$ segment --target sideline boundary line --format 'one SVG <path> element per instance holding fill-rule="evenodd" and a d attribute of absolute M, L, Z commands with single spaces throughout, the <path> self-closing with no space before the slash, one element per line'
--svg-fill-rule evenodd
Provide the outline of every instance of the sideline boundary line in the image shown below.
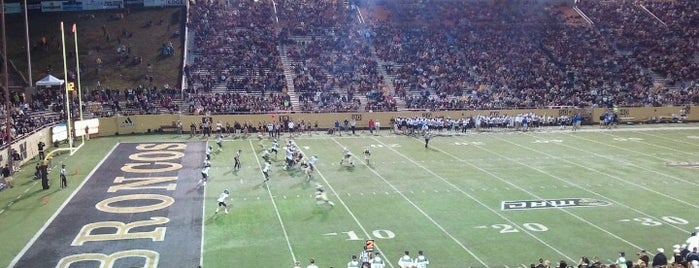
<path fill-rule="evenodd" d="M 14 267 L 17 263 L 24 255 L 31 246 L 36 242 L 39 237 L 46 229 L 55 219 L 65 207 L 80 190 L 93 175 L 96 171 L 105 161 L 121 143 L 117 142 L 96 166 L 92 170 L 81 183 L 71 194 L 48 220 L 44 224 L 35 234 L 25 246 L 15 257 L 10 263 L 7 268 Z"/>

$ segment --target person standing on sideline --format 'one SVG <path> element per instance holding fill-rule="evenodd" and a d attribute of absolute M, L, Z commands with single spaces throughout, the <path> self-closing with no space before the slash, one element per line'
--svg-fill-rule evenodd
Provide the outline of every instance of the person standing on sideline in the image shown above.
<path fill-rule="evenodd" d="M 384 262 L 380 255 L 380 253 L 376 252 L 371 260 L 371 267 L 374 268 L 384 268 L 385 263 Z"/>
<path fill-rule="evenodd" d="M 352 254 L 351 259 L 349 263 L 348 261 L 347 268 L 360 268 L 361 266 L 361 265 L 357 260 L 357 256 Z"/>
<path fill-rule="evenodd" d="M 66 165 L 64 164 L 63 163 L 60 172 L 60 185 L 61 189 L 63 189 L 67 187 L 66 168 L 65 170 Z"/>
<path fill-rule="evenodd" d="M 424 255 L 422 250 L 421 249 L 418 253 L 418 257 L 413 261 L 415 262 L 414 267 L 421 268 L 427 268 L 427 265 L 430 263 L 427 257 L 425 256 Z"/>
<path fill-rule="evenodd" d="M 194 122 L 193 121 L 190 125 L 190 138 L 193 138 L 196 134 L 197 130 L 196 132 L 196 126 Z"/>
<path fill-rule="evenodd" d="M 402 268 L 412 268 L 412 267 L 414 263 L 413 259 L 410 257 L 409 252 L 410 251 L 405 251 L 403 256 L 398 260 L 398 266 Z"/>
<path fill-rule="evenodd" d="M 429 131 L 425 131 L 424 140 L 425 138 L 425 148 L 428 148 L 428 145 L 431 138 L 432 137 L 432 133 Z"/>
<path fill-rule="evenodd" d="M 40 141 L 37 145 L 39 154 L 39 158 L 40 160 L 44 160 L 45 158 L 44 150 L 45 144 L 44 142 Z"/>
<path fill-rule="evenodd" d="M 315 260 L 314 259 L 310 259 L 310 264 L 305 268 L 320 268 L 315 264 Z"/>
<path fill-rule="evenodd" d="M 234 164 L 234 170 L 240 170 L 241 168 L 240 156 L 242 151 L 242 150 L 238 150 L 235 155 L 234 158 L 235 163 Z"/>
<path fill-rule="evenodd" d="M 624 252 L 620 252 L 619 255 L 619 256 L 615 263 L 616 264 L 618 268 L 627 268 L 625 254 Z"/>
<path fill-rule="evenodd" d="M 350 122 L 350 126 L 352 134 L 352 135 L 356 135 L 356 124 L 357 122 L 353 117 Z"/>
<path fill-rule="evenodd" d="M 665 267 L 668 263 L 667 257 L 665 256 L 663 248 L 658 248 L 657 250 L 658 252 L 653 258 L 651 267 Z"/>
<path fill-rule="evenodd" d="M 12 172 L 10 169 L 8 164 L 7 163 L 3 169 L 2 168 L 2 173 L 5 183 L 11 188 L 15 187 L 14 186 L 14 181 L 12 176 Z"/>
<path fill-rule="evenodd" d="M 373 134 L 374 129 L 375 125 L 375 121 L 372 119 L 371 118 L 368 122 L 368 127 L 371 135 L 372 134 Z"/>
<path fill-rule="evenodd" d="M 216 200 L 218 201 L 218 206 L 215 212 L 215 216 L 219 212 L 221 208 L 223 208 L 225 213 L 225 214 L 229 214 L 227 207 L 226 200 L 227 200 L 229 196 L 229 192 L 228 189 L 226 189 L 218 196 L 220 197 Z"/>

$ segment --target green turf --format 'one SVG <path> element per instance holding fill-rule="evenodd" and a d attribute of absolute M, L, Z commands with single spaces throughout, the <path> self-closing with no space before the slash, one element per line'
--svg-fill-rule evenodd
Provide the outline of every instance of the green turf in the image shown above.
<path fill-rule="evenodd" d="M 670 253 L 672 245 L 682 242 L 699 223 L 699 214 L 693 212 L 699 207 L 699 174 L 696 169 L 666 166 L 670 162 L 699 162 L 699 125 L 680 125 L 698 128 L 643 131 L 627 128 L 622 131 L 577 132 L 484 133 L 431 139 L 431 149 L 425 149 L 421 139 L 384 133 L 380 136 L 330 136 L 323 134 L 295 138 L 297 143 L 306 154 L 317 154 L 320 159 L 313 182 L 305 183 L 301 172 L 281 170 L 285 152 L 281 152 L 274 163 L 269 189 L 263 184 L 257 139 L 228 139 L 224 144 L 224 150 L 213 157 L 210 181 L 206 189 L 203 267 L 290 267 L 295 259 L 305 265 L 314 257 L 320 267 L 344 267 L 352 254 L 358 254 L 366 238 L 375 239 L 380 250 L 394 268 L 404 249 L 414 255 L 423 249 L 434 267 L 511 267 L 528 265 L 539 258 L 576 263 L 580 256 L 599 256 L 603 263 L 615 259 L 618 251 L 626 251 L 632 260 L 638 250 L 663 247 Z M 39 202 L 44 193 L 39 191 L 30 197 L 20 200 L 0 215 L 0 226 L 6 226 L 0 234 L 0 241 L 15 241 L 0 251 L 0 265 L 5 266 L 68 195 L 68 191 L 53 192 L 48 207 Z M 76 185 L 117 141 L 189 140 L 184 135 L 150 135 L 93 139 L 67 161 L 70 167 L 79 166 L 78 174 L 68 179 Z M 590 198 L 611 202 L 609 206 L 598 207 L 512 211 L 501 211 L 501 201 L 549 199 L 556 198 Z M 316 206 L 312 197 L 316 183 L 322 183 L 336 204 L 334 208 Z M 231 190 L 230 214 L 214 216 L 217 195 L 226 188 Z M 0 193 L 0 204 L 6 204 L 26 187 L 31 187 L 29 194 L 41 187 L 29 184 Z M 343 147 L 348 147 L 356 156 L 354 169 L 338 166 Z M 242 148 L 243 170 L 232 172 L 233 153 Z M 365 146 L 372 149 L 372 167 L 365 166 L 360 152 Z M 21 184 L 30 179 L 20 177 L 16 180 Z"/>

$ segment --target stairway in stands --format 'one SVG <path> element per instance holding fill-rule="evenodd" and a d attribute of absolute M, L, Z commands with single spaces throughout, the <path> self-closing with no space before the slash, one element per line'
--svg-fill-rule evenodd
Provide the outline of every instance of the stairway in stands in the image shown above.
<path fill-rule="evenodd" d="M 290 97 L 292 107 L 294 111 L 299 111 L 300 107 L 299 100 L 294 87 L 293 81 L 294 75 L 291 62 L 288 58 L 286 53 L 286 49 L 282 46 L 278 46 L 279 54 L 280 52 L 280 57 L 283 67 L 285 79 L 286 81 L 287 93 Z"/>

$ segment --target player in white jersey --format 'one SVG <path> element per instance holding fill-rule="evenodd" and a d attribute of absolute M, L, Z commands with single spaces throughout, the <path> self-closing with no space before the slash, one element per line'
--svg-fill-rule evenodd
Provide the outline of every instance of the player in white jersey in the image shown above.
<path fill-rule="evenodd" d="M 201 174 L 202 176 L 197 185 L 197 188 L 199 188 L 206 185 L 206 183 L 208 179 L 208 175 L 211 164 L 209 160 L 204 160 L 203 166 L 201 172 Z"/>
<path fill-rule="evenodd" d="M 211 160 L 211 154 L 213 150 L 212 146 L 207 146 L 206 151 L 206 158 L 207 160 Z"/>
<path fill-rule="evenodd" d="M 316 186 L 316 190 L 315 197 L 317 206 L 318 205 L 322 205 L 327 204 L 331 206 L 332 207 L 334 207 L 334 203 L 328 199 L 326 192 L 324 190 L 322 185 L 321 184 L 317 184 Z"/>
<path fill-rule="evenodd" d="M 380 255 L 377 251 L 371 259 L 371 267 L 374 268 L 384 268 L 385 264 L 383 260 Z"/>
<path fill-rule="evenodd" d="M 398 266 L 402 268 L 412 268 L 412 267 L 414 263 L 413 259 L 410 256 L 408 251 L 403 252 L 405 253 L 398 261 Z"/>
<path fill-rule="evenodd" d="M 270 157 L 269 154 L 269 150 L 267 149 L 263 149 L 261 156 L 265 161 L 267 163 L 271 163 Z"/>
<path fill-rule="evenodd" d="M 343 157 L 340 162 L 340 166 L 347 165 L 351 167 L 354 167 L 354 164 L 352 160 L 351 159 L 352 155 L 350 151 L 346 148 L 343 148 Z"/>
<path fill-rule="evenodd" d="M 275 155 L 275 159 L 278 154 L 278 150 L 279 146 L 277 139 L 274 139 L 271 145 L 270 152 L 271 153 L 273 152 Z"/>
<path fill-rule="evenodd" d="M 352 258 L 351 259 L 349 263 L 348 261 L 347 268 L 361 268 L 361 265 L 357 259 L 357 257 L 358 256 L 354 255 L 350 257 Z"/>
<path fill-rule="evenodd" d="M 371 156 L 371 152 L 368 147 L 365 147 L 363 151 L 364 159 L 365 159 L 366 165 L 371 165 L 370 160 Z"/>
<path fill-rule="evenodd" d="M 286 148 L 286 152 L 285 165 L 283 169 L 286 170 L 290 168 L 294 165 L 294 151 L 293 147 L 289 146 Z"/>
<path fill-rule="evenodd" d="M 316 155 L 314 155 L 310 157 L 307 162 L 306 161 L 307 166 L 304 170 L 304 172 L 306 176 L 308 181 L 310 181 L 312 178 L 312 174 L 315 169 L 316 161 L 317 163 L 318 159 Z"/>
<path fill-rule="evenodd" d="M 217 198 L 218 204 L 218 206 L 215 212 L 215 214 L 218 214 L 219 211 L 222 207 L 224 210 L 225 214 L 229 214 L 227 207 L 226 200 L 227 200 L 229 196 L 229 192 L 228 189 L 225 189 L 219 196 L 218 200 Z"/>
<path fill-rule="evenodd" d="M 269 180 L 269 173 L 271 168 L 271 164 L 267 162 L 265 162 L 265 165 L 263 169 L 262 170 L 264 177 L 265 177 L 264 182 L 268 182 Z"/>
<path fill-rule="evenodd" d="M 418 253 L 418 258 L 417 256 L 414 260 L 414 267 L 421 268 L 427 268 L 428 264 L 430 263 L 428 258 L 425 256 L 424 255 L 422 250 L 421 249 Z"/>
<path fill-rule="evenodd" d="M 222 138 L 222 134 L 219 134 L 216 143 L 218 147 L 218 152 L 221 152 L 222 150 L 222 144 L 223 140 Z"/>

